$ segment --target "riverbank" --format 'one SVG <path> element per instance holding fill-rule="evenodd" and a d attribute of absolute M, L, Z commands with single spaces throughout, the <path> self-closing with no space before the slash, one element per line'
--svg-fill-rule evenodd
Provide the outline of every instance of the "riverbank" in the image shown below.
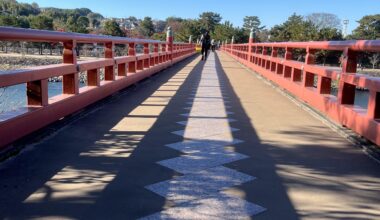
<path fill-rule="evenodd" d="M 0 74 L 5 71 L 23 69 L 30 67 L 48 65 L 54 64 L 58 64 L 62 63 L 62 56 L 46 55 L 25 55 L 13 53 L 9 53 L 5 54 L 0 52 Z M 80 72 L 79 77 L 80 83 L 87 83 L 87 77 L 84 72 Z M 49 82 L 62 82 L 62 76 L 53 77 L 48 79 Z M 97 59 L 92 57 L 82 57 L 77 61 L 84 61 L 86 60 Z M 102 69 L 101 72 L 101 78 L 102 76 Z"/>

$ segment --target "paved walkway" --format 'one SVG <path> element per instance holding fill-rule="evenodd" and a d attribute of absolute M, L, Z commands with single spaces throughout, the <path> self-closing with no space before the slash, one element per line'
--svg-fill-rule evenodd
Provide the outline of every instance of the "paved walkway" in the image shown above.
<path fill-rule="evenodd" d="M 0 166 L 0 219 L 58 218 L 63 219 L 158 219 L 162 218 L 207 219 L 380 219 L 380 165 L 374 162 L 342 138 L 224 54 L 217 55 L 211 54 L 207 62 L 202 62 L 199 57 L 189 59 L 114 98 L 111 102 L 73 123 L 52 137 L 40 143 Z"/>

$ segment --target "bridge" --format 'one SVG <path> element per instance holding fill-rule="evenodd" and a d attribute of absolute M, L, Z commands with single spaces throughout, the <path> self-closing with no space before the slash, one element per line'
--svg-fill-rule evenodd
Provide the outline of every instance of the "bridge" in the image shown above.
<path fill-rule="evenodd" d="M 15 111 L 0 114 L 0 145 L 3 152 L 14 152 L 22 148 L 21 152 L 0 164 L 0 219 L 254 219 L 380 219 L 380 167 L 375 158 L 371 159 L 363 150 L 341 135 L 342 126 L 364 138 L 376 148 L 380 145 L 380 79 L 355 73 L 358 53 L 362 51 L 380 51 L 380 41 L 254 43 L 253 34 L 247 44 L 223 44 L 220 50 L 210 54 L 206 61 L 201 61 L 193 43 L 173 42 L 173 33 L 168 29 L 167 41 L 159 41 L 8 28 L 0 28 L 0 40 L 40 42 L 58 42 L 63 44 L 63 63 L 0 73 L 0 87 L 26 83 L 28 106 Z M 78 62 L 75 50 L 76 44 L 95 43 L 104 46 L 104 58 Z M 342 67 L 328 67 L 315 64 L 315 53 L 320 50 L 343 51 Z M 49 98 L 47 78 L 63 76 L 63 89 L 61 95 Z M 366 88 L 369 92 L 367 108 L 355 106 L 356 87 Z M 115 45 L 128 46 L 128 56 L 115 56 Z M 296 61 L 292 55 L 296 50 L 305 52 L 305 61 Z M 79 87 L 79 72 L 85 72 L 88 80 L 85 86 Z M 334 80 L 338 86 L 336 95 L 331 92 Z M 137 44 L 142 49 L 142 53 L 136 53 Z M 104 70 L 104 80 L 100 76 L 100 70 Z"/>

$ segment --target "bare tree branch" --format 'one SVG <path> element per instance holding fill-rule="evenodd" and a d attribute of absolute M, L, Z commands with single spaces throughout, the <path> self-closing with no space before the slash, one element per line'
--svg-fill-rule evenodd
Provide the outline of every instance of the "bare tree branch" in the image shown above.
<path fill-rule="evenodd" d="M 374 70 L 376 66 L 380 61 L 380 53 L 373 53 L 372 56 L 369 56 L 369 60 L 372 65 L 372 67 Z"/>

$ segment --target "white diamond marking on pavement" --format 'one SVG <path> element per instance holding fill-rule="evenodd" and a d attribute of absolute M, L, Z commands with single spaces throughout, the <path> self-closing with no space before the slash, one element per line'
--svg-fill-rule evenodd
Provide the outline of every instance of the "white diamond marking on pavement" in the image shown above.
<path fill-rule="evenodd" d="M 230 127 L 229 123 L 237 120 L 227 118 L 234 112 L 226 111 L 227 98 L 221 88 L 222 84 L 215 66 L 214 54 L 211 53 L 203 69 L 200 81 L 194 91 L 185 103 L 191 106 L 185 108 L 191 112 L 179 115 L 187 117 L 187 121 L 181 121 L 176 123 L 186 126 L 184 130 L 175 131 L 171 133 L 185 137 L 184 141 L 166 145 L 185 154 L 175 158 L 163 160 L 156 163 L 181 173 L 185 175 L 168 180 L 146 186 L 146 188 L 164 197 L 168 200 L 174 202 L 174 206 L 145 217 L 143 219 L 234 219 L 247 219 L 266 210 L 262 207 L 234 196 L 228 195 L 223 191 L 230 187 L 236 186 L 255 179 L 254 177 L 223 166 L 224 164 L 248 158 L 248 156 L 233 151 L 231 146 L 243 142 L 233 137 L 232 132 L 240 130 Z"/>

